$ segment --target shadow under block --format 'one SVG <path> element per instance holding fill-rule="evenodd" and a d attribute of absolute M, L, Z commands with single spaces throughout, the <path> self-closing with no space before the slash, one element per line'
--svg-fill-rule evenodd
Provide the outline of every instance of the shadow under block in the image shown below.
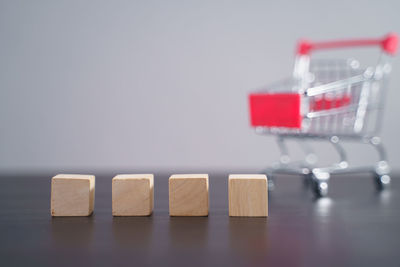
<path fill-rule="evenodd" d="M 124 175 L 117 175 L 112 180 L 112 212 L 113 216 L 148 216 L 152 214 L 154 203 L 154 174 L 126 174 Z"/>
<path fill-rule="evenodd" d="M 208 174 L 184 174 L 182 175 L 172 175 L 169 179 L 169 210 L 170 216 L 208 216 L 209 208 L 209 187 Z"/>
<path fill-rule="evenodd" d="M 51 187 L 51 216 L 88 216 L 92 214 L 94 209 L 95 179 L 95 176 L 91 175 L 67 174 L 58 174 L 52 178 Z"/>
<path fill-rule="evenodd" d="M 256 217 L 268 217 L 268 188 L 267 177 L 264 175 L 229 175 L 229 216 Z"/>

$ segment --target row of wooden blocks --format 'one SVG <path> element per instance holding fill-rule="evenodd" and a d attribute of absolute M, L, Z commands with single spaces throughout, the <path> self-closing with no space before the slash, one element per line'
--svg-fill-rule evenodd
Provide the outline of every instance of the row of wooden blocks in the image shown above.
<path fill-rule="evenodd" d="M 58 174 L 52 178 L 51 189 L 51 216 L 88 216 L 92 214 L 94 209 L 95 175 Z M 112 216 L 148 216 L 152 214 L 154 205 L 154 174 L 124 174 L 115 176 L 112 180 Z M 208 174 L 182 174 L 169 176 L 169 216 L 208 216 L 209 210 L 209 179 Z M 228 186 L 229 196 L 229 216 L 264 217 L 268 216 L 268 184 L 266 175 L 250 174 L 245 175 L 231 174 L 229 178 Z"/>

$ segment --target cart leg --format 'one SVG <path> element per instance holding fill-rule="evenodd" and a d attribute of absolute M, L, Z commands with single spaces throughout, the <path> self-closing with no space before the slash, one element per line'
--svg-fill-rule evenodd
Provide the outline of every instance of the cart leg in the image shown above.
<path fill-rule="evenodd" d="M 375 167 L 374 170 L 374 182 L 378 190 L 382 190 L 390 184 L 391 178 L 389 175 L 390 173 L 390 167 L 388 163 L 387 162 L 387 157 L 385 149 L 379 137 L 371 137 L 373 138 L 369 139 L 369 144 L 370 144 L 375 148 L 378 153 L 379 157 L 379 161 L 377 162 Z"/>
<path fill-rule="evenodd" d="M 340 159 L 338 164 L 339 168 L 343 168 L 343 169 L 348 167 L 348 161 L 346 152 L 342 145 L 338 142 L 340 141 L 339 137 L 335 136 L 332 136 L 329 141 L 331 143 L 338 154 Z"/>
<path fill-rule="evenodd" d="M 312 170 L 313 166 L 315 166 L 318 160 L 318 156 L 315 153 L 311 146 L 306 141 L 302 141 L 298 140 L 299 145 L 305 155 L 304 165 L 302 169 L 303 177 L 303 183 L 304 187 L 308 187 L 311 185 L 312 175 Z"/>
<path fill-rule="evenodd" d="M 304 162 L 307 167 L 313 166 L 317 163 L 318 159 L 318 158 L 311 146 L 305 141 L 299 141 L 300 148 L 302 149 L 305 155 L 305 159 Z"/>
<path fill-rule="evenodd" d="M 290 158 L 289 154 L 288 149 L 285 142 L 285 138 L 281 136 L 279 136 L 276 141 L 279 148 L 281 154 L 280 157 L 280 164 L 284 165 L 289 163 L 291 159 Z"/>
<path fill-rule="evenodd" d="M 276 140 L 278 147 L 280 151 L 280 158 L 278 163 L 276 163 L 275 169 L 279 169 L 282 165 L 284 166 L 288 164 L 289 164 L 290 160 L 290 155 L 289 157 L 288 149 L 285 142 L 285 138 L 281 136 L 279 136 Z M 263 173 L 267 175 L 268 183 L 268 190 L 270 191 L 274 190 L 275 186 L 275 181 L 274 183 L 275 178 L 274 173 L 274 168 L 270 168 L 266 170 Z"/>

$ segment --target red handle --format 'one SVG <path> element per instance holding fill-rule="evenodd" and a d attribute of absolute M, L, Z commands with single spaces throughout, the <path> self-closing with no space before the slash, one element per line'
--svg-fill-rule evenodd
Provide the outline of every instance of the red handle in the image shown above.
<path fill-rule="evenodd" d="M 297 50 L 297 55 L 309 55 L 312 51 L 322 49 L 340 48 L 349 47 L 374 46 L 379 46 L 387 53 L 391 55 L 396 54 L 398 42 L 398 36 L 394 33 L 390 33 L 383 38 L 377 39 L 367 39 L 345 40 L 336 41 L 320 42 L 311 42 L 303 40 L 298 43 Z"/>

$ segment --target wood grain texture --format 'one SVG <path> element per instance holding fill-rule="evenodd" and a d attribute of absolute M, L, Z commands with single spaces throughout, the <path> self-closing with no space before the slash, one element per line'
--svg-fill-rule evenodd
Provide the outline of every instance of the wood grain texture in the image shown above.
<path fill-rule="evenodd" d="M 71 174 L 60 174 L 52 177 L 51 188 L 51 216 L 88 216 L 92 214 L 94 209 L 95 187 L 95 176 L 91 175 Z"/>
<path fill-rule="evenodd" d="M 170 216 L 208 216 L 209 208 L 209 187 L 208 174 L 184 174 L 182 175 L 172 175 L 169 179 L 169 210 Z"/>
<path fill-rule="evenodd" d="M 268 187 L 267 178 L 265 175 L 243 174 L 229 175 L 229 216 L 258 217 L 264 217 L 268 216 Z"/>
<path fill-rule="evenodd" d="M 154 174 L 125 174 L 115 176 L 112 181 L 112 212 L 113 216 L 148 216 L 152 214 L 154 203 Z"/>
<path fill-rule="evenodd" d="M 155 201 L 154 217 L 111 217 L 111 180 L 110 171 L 106 173 L 96 172 L 96 193 L 95 216 L 85 217 L 54 217 L 49 220 L 50 180 L 51 174 L 0 174 L 0 253 L 2 266 L 26 266 L 55 267 L 85 265 L 104 266 L 123 266 L 129 264 L 137 266 L 226 266 L 230 267 L 243 266 L 339 266 L 386 267 L 399 265 L 400 229 L 400 174 L 392 173 L 393 182 L 388 190 L 375 192 L 371 175 L 363 173 L 347 175 L 337 175 L 330 180 L 331 191 L 328 198 L 315 199 L 305 188 L 301 176 L 283 175 L 277 177 L 273 200 L 269 202 L 270 216 L 274 216 L 273 221 L 268 217 L 228 217 L 228 176 L 222 173 L 209 174 L 209 192 L 210 202 L 209 217 L 168 217 L 168 180 L 170 174 L 161 172 L 154 177 L 155 187 L 154 194 Z"/>

